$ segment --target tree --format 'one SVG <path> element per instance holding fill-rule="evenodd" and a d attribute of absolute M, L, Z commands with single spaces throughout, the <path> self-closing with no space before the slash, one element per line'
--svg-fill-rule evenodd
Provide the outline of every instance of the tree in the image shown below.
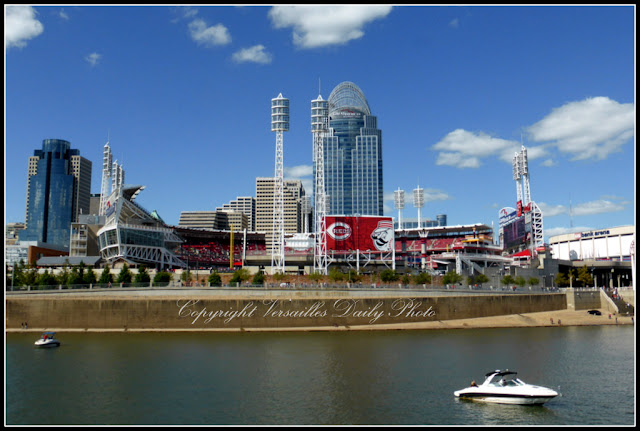
<path fill-rule="evenodd" d="M 83 282 L 86 284 L 95 284 L 97 280 L 96 275 L 93 269 L 91 268 L 87 268 L 87 270 L 84 275 Z"/>
<path fill-rule="evenodd" d="M 404 274 L 401 278 L 401 280 L 402 284 L 406 286 L 406 285 L 410 284 L 410 278 L 408 274 Z"/>
<path fill-rule="evenodd" d="M 451 285 L 459 283 L 463 278 L 463 276 L 459 274 L 455 271 L 454 270 L 450 270 L 444 275 L 443 279 L 443 283 L 447 285 L 451 284 Z"/>
<path fill-rule="evenodd" d="M 483 284 L 489 282 L 489 278 L 484 274 L 480 273 L 475 276 L 475 283 L 482 285 Z"/>
<path fill-rule="evenodd" d="M 506 274 L 501 280 L 501 283 L 504 285 L 510 286 L 514 284 L 515 284 L 515 280 L 510 274 Z"/>
<path fill-rule="evenodd" d="M 99 284 L 108 284 L 113 282 L 113 277 L 110 271 L 110 267 L 107 263 L 104 268 L 98 281 Z"/>
<path fill-rule="evenodd" d="M 521 288 L 525 286 L 526 284 L 526 280 L 525 278 L 521 276 L 517 276 L 514 281 L 515 284 Z"/>
<path fill-rule="evenodd" d="M 565 274 L 558 272 L 555 277 L 555 282 L 558 287 L 563 287 L 569 285 L 569 282 L 567 277 Z"/>
<path fill-rule="evenodd" d="M 250 276 L 250 275 L 247 269 L 242 268 L 235 271 L 230 281 L 231 283 L 235 283 L 242 282 L 249 280 Z"/>
<path fill-rule="evenodd" d="M 312 273 L 308 275 L 309 280 L 313 282 L 318 282 L 322 280 L 324 276 L 324 275 L 319 272 L 315 271 L 317 272 L 312 272 Z"/>
<path fill-rule="evenodd" d="M 261 271 L 259 271 L 255 273 L 252 280 L 252 284 L 257 285 L 263 285 L 266 279 L 266 278 L 263 272 Z"/>
<path fill-rule="evenodd" d="M 132 274 L 129 269 L 127 264 L 125 263 L 124 263 L 119 274 L 118 275 L 116 281 L 118 283 L 130 283 L 132 279 Z"/>
<path fill-rule="evenodd" d="M 44 273 L 39 274 L 36 280 L 36 283 L 40 286 L 52 286 L 56 284 L 56 278 L 50 273 L 48 269 L 45 269 Z"/>
<path fill-rule="evenodd" d="M 70 272 L 67 278 L 66 283 L 67 286 L 72 286 L 82 284 L 82 277 L 79 271 L 78 267 L 73 267 Z"/>
<path fill-rule="evenodd" d="M 147 271 L 147 269 L 144 265 L 139 268 L 139 269 L 137 274 L 136 274 L 134 279 L 135 283 L 148 283 L 150 280 L 150 276 Z"/>
<path fill-rule="evenodd" d="M 222 280 L 220 274 L 215 271 L 209 275 L 208 280 L 210 286 L 222 286 Z"/>
<path fill-rule="evenodd" d="M 345 275 L 336 268 L 331 268 L 328 274 L 328 278 L 333 282 L 338 282 L 343 280 Z"/>
<path fill-rule="evenodd" d="M 413 280 L 415 284 L 429 284 L 432 282 L 431 275 L 425 272 L 424 273 L 420 273 L 414 276 Z"/>
<path fill-rule="evenodd" d="M 590 271 L 585 264 L 584 266 L 578 269 L 578 271 L 577 280 L 582 283 L 583 287 L 591 286 L 594 282 L 593 277 Z"/>
<path fill-rule="evenodd" d="M 161 284 L 166 283 L 168 284 L 172 279 L 172 274 L 166 271 L 158 271 L 154 277 L 153 282 L 155 284 Z"/>
<path fill-rule="evenodd" d="M 537 286 L 539 283 L 539 279 L 535 277 L 530 277 L 528 280 L 528 284 L 532 287 Z"/>
<path fill-rule="evenodd" d="M 390 269 L 386 269 L 380 272 L 380 277 L 381 281 L 387 283 L 391 282 L 398 281 L 400 277 L 395 270 Z"/>

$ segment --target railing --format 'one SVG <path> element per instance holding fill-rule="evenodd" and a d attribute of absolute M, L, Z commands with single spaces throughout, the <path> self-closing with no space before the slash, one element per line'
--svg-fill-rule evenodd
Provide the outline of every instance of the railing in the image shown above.
<path fill-rule="evenodd" d="M 14 286 L 6 286 L 6 292 L 24 293 L 65 292 L 96 292 L 118 290 L 191 289 L 233 289 L 280 290 L 284 289 L 297 290 L 367 290 L 414 291 L 418 292 L 433 291 L 456 293 L 483 293 L 506 294 L 557 293 L 563 290 L 535 287 L 519 288 L 515 290 L 510 286 L 478 286 L 414 284 L 404 285 L 399 282 L 386 283 L 314 282 L 299 283 L 279 282 L 272 282 L 261 284 L 252 284 L 248 282 L 239 282 L 213 286 L 208 282 L 203 283 L 174 281 L 166 282 L 151 282 L 144 283 L 129 283 L 58 285 Z"/>

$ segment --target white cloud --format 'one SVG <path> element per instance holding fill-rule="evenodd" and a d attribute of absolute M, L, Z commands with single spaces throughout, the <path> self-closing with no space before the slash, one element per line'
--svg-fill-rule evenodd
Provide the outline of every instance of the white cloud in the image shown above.
<path fill-rule="evenodd" d="M 298 179 L 309 176 L 313 174 L 313 165 L 297 165 L 299 166 L 287 167 L 284 168 L 284 173 L 287 178 Z"/>
<path fill-rule="evenodd" d="M 549 205 L 543 202 L 536 202 L 542 212 L 544 217 L 546 218 L 568 213 L 567 207 L 563 205 Z"/>
<path fill-rule="evenodd" d="M 449 22 L 449 25 L 450 27 L 455 29 L 459 27 L 459 20 L 457 17 Z"/>
<path fill-rule="evenodd" d="M 232 59 L 236 62 L 240 63 L 245 62 L 252 62 L 256 63 L 265 64 L 271 63 L 273 57 L 269 53 L 265 51 L 265 47 L 262 45 L 258 45 L 248 48 L 242 49 L 233 54 Z"/>
<path fill-rule="evenodd" d="M 447 135 L 439 142 L 431 148 L 440 152 L 436 164 L 439 165 L 448 165 L 463 168 L 477 168 L 481 166 L 481 159 L 487 157 L 496 156 L 511 163 L 513 156 L 520 149 L 521 144 L 515 141 L 506 140 L 492 137 L 482 132 L 471 132 L 461 129 L 457 129 Z M 529 158 L 532 158 L 529 148 L 528 150 Z M 536 155 L 536 150 L 534 150 L 534 159 Z"/>
<path fill-rule="evenodd" d="M 590 227 L 556 227 L 554 228 L 544 228 L 544 236 L 549 237 L 566 234 L 571 233 L 589 231 L 594 229 Z"/>
<path fill-rule="evenodd" d="M 584 203 L 572 207 L 572 214 L 575 216 L 591 215 L 621 211 L 625 209 L 626 202 L 616 203 L 609 200 L 603 199 L 593 201 Z"/>
<path fill-rule="evenodd" d="M 393 7 L 378 5 L 371 6 L 349 5 L 331 5 L 329 6 L 275 6 L 270 10 L 269 15 L 275 27 L 280 28 L 293 27 L 293 43 L 300 48 L 315 48 L 324 46 L 345 44 L 351 40 L 361 38 L 364 34 L 363 28 L 365 24 L 377 19 L 386 17 Z"/>
<path fill-rule="evenodd" d="M 614 152 L 619 151 L 621 146 L 634 136 L 635 105 L 631 103 L 621 104 L 606 97 L 594 97 L 581 101 L 568 103 L 558 108 L 553 109 L 551 113 L 544 118 L 527 129 L 533 140 L 537 142 L 552 142 L 560 151 L 574 155 L 572 160 L 597 159 L 604 159 Z"/>
<path fill-rule="evenodd" d="M 35 18 L 36 10 L 29 6 L 6 6 L 5 11 L 5 48 L 16 47 L 21 48 L 25 46 L 27 41 L 40 35 L 43 31 L 43 25 Z"/>
<path fill-rule="evenodd" d="M 69 20 L 69 16 L 68 15 L 64 10 L 65 9 L 61 9 L 58 14 L 59 17 L 65 20 Z"/>
<path fill-rule="evenodd" d="M 227 29 L 224 25 L 220 24 L 208 27 L 204 20 L 200 19 L 196 19 L 188 24 L 188 29 L 193 40 L 200 44 L 207 46 L 225 45 L 231 42 L 231 37 Z"/>
<path fill-rule="evenodd" d="M 103 55 L 94 52 L 86 56 L 85 59 L 92 67 L 95 67 L 98 63 L 102 56 Z"/>

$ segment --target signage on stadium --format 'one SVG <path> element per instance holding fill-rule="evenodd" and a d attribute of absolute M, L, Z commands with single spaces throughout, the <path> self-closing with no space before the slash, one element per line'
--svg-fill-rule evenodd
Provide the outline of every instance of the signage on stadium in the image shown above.
<path fill-rule="evenodd" d="M 580 237 L 583 238 L 587 238 L 599 236 L 607 235 L 611 234 L 609 230 L 603 230 L 601 231 L 596 231 L 584 232 L 580 233 Z"/>
<path fill-rule="evenodd" d="M 512 222 L 518 217 L 517 210 L 511 207 L 503 207 L 499 212 L 499 226 L 502 227 Z"/>
<path fill-rule="evenodd" d="M 326 216 L 327 230 L 327 250 L 342 251 L 353 251 L 357 250 L 364 251 L 368 250 L 372 251 L 387 252 L 391 251 L 394 243 L 394 237 L 393 220 L 389 217 L 365 216 L 354 217 L 344 216 Z"/>

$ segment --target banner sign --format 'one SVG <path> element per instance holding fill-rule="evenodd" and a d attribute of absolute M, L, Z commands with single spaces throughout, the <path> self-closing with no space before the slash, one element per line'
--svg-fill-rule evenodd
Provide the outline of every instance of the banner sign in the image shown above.
<path fill-rule="evenodd" d="M 326 216 L 327 236 L 327 251 L 352 251 L 391 252 L 394 246 L 394 236 L 393 221 L 391 217 L 363 216 L 358 217 L 336 216 Z"/>

